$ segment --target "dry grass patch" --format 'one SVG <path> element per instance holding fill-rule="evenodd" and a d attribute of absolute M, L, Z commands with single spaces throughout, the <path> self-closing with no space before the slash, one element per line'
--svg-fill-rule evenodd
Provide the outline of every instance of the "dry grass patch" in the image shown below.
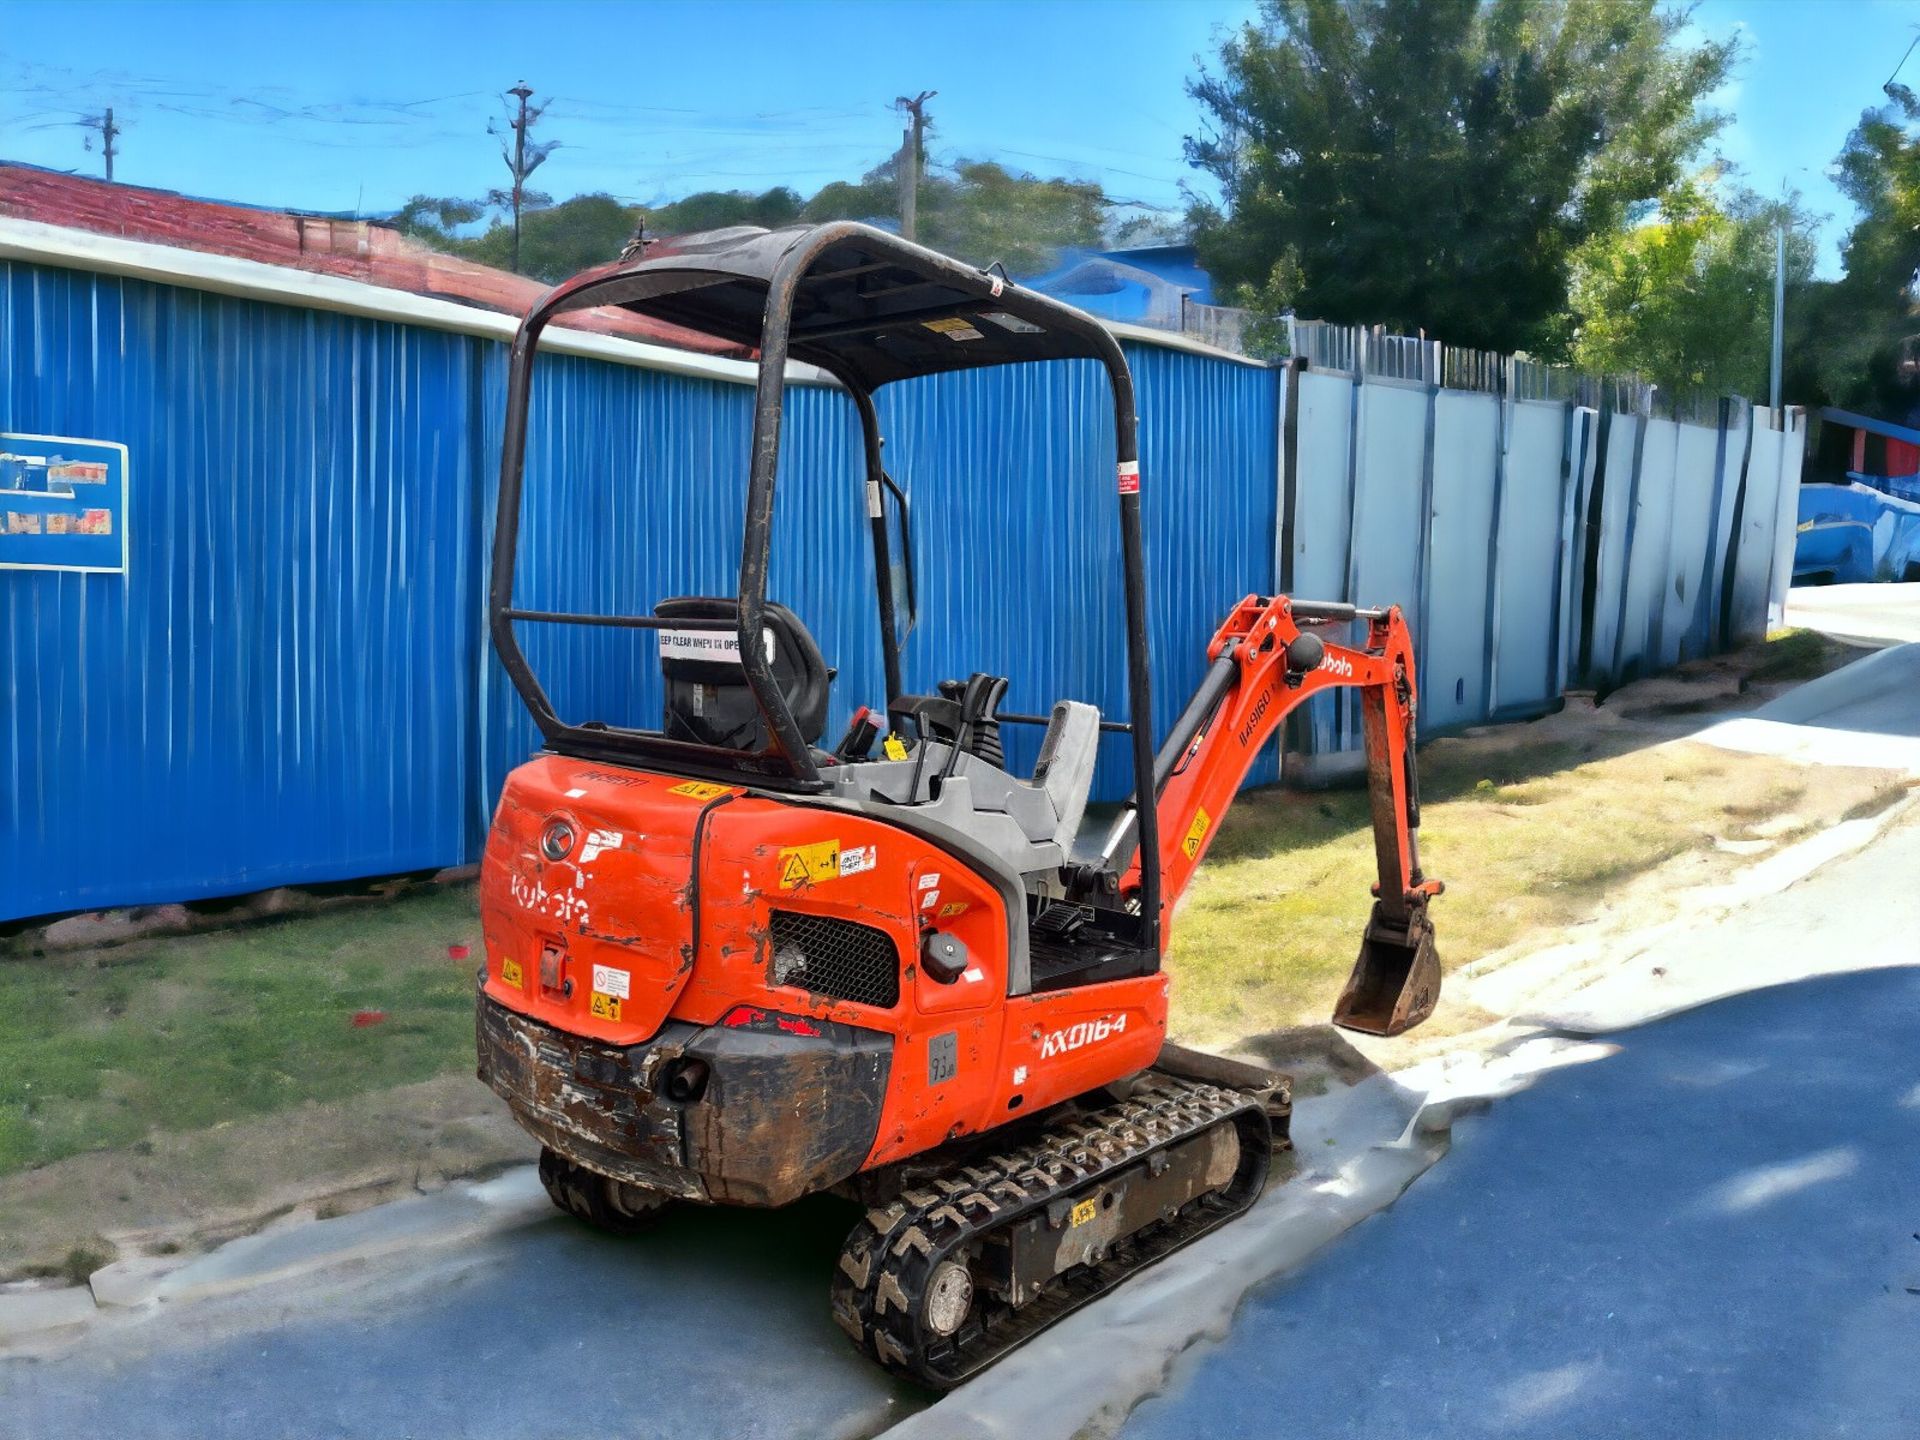
<path fill-rule="evenodd" d="M 1578 699 L 1559 715 L 1433 743 L 1422 750 L 1423 861 L 1449 888 L 1433 907 L 1444 964 L 1456 967 L 1535 935 L 1546 938 L 1606 907 L 1640 906 L 1649 922 L 1661 917 L 1663 894 L 1678 886 L 1710 882 L 1753 857 L 1836 821 L 1884 807 L 1902 791 L 1902 781 L 1885 771 L 1807 767 L 1770 757 L 1733 754 L 1672 735 L 1702 721 L 1677 721 L 1675 706 L 1734 709 L 1767 693 L 1745 682 L 1762 673 L 1800 678 L 1845 656 L 1792 633 L 1749 653 L 1745 675 L 1723 660 L 1621 691 L 1599 708 Z M 1374 878 L 1365 792 L 1302 793 L 1273 789 L 1244 796 L 1229 815 L 1174 924 L 1174 1031 L 1191 1043 L 1219 1046 L 1283 1026 L 1324 1022 L 1357 952 Z M 1435 1023 L 1457 1027 L 1487 1018 L 1454 1012 Z"/>

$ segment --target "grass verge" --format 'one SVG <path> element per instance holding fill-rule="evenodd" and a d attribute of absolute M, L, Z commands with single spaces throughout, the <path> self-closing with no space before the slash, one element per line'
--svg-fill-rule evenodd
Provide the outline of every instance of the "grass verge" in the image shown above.
<path fill-rule="evenodd" d="M 154 1132 L 199 1130 L 313 1101 L 327 1101 L 424 1079 L 472 1064 L 472 983 L 477 959 L 452 960 L 448 946 L 464 943 L 478 957 L 478 926 L 470 887 L 456 887 L 293 920 L 44 959 L 0 964 L 0 1175 L 90 1150 L 140 1145 Z M 355 1026 L 358 1012 L 379 1013 L 379 1022 Z"/>

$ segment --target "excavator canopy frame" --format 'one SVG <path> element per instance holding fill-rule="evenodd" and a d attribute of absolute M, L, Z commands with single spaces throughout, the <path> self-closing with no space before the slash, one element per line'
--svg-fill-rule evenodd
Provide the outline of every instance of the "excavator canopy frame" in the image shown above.
<path fill-rule="evenodd" d="M 851 394 L 861 421 L 883 661 L 890 706 L 902 692 L 884 494 L 889 490 L 872 393 L 886 383 L 949 371 L 1040 360 L 1090 359 L 1102 364 L 1113 396 L 1129 706 L 1130 742 L 1144 943 L 1158 952 L 1160 877 L 1147 612 L 1133 382 L 1125 357 L 1110 331 L 1084 313 L 874 227 L 845 222 L 774 230 L 740 227 L 653 242 L 550 290 L 521 323 L 512 347 L 489 602 L 490 633 L 505 668 L 552 750 L 584 757 L 647 765 L 688 776 L 804 793 L 828 788 L 759 643 L 766 617 L 768 564 L 788 362 L 817 365 Z M 673 627 L 734 631 L 742 669 L 773 743 L 765 752 L 740 752 L 669 738 L 663 733 L 562 721 L 528 663 L 515 634 L 516 623 L 547 622 L 663 629 L 660 618 L 517 610 L 513 596 L 533 362 L 544 327 L 564 312 L 612 304 L 757 350 L 757 380 L 735 620 L 671 621 Z"/>

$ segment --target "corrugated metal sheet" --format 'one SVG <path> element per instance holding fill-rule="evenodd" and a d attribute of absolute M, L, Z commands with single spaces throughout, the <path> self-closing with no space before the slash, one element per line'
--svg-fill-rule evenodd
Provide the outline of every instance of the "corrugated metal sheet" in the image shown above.
<path fill-rule="evenodd" d="M 469 848 L 461 801 L 467 764 L 479 575 L 466 534 L 476 473 L 468 414 L 477 352 L 466 339 L 66 271 L 0 263 L 0 430 L 111 437 L 129 444 L 131 555 L 126 577 L 19 571 L 0 573 L 0 616 L 10 701 L 0 712 L 0 918 L 65 909 L 190 898 L 457 862 Z"/>
<path fill-rule="evenodd" d="M 476 857 L 500 778 L 538 742 L 483 633 L 506 358 L 497 341 L 21 263 L 0 263 L 0 430 L 89 436 L 130 446 L 132 553 L 128 577 L 0 571 L 0 619 L 10 697 L 0 722 L 0 918 L 436 867 Z M 1407 605 L 1424 652 L 1427 732 L 1551 707 L 1570 666 L 1600 684 L 1758 626 L 1785 569 L 1802 429 L 1696 427 L 1312 371 L 1298 376 L 1289 523 L 1280 529 L 1281 372 L 1130 341 L 1140 417 L 1156 734 L 1166 731 L 1203 673 L 1206 642 L 1236 599 L 1287 585 L 1304 597 Z M 903 656 L 909 689 L 980 670 L 1010 676 L 1009 709 L 1038 712 L 1065 696 L 1126 716 L 1110 398 L 1096 369 L 1078 362 L 938 376 L 881 392 L 889 468 L 914 499 L 921 618 Z M 747 387 L 571 355 L 543 362 L 532 415 L 518 601 L 528 608 L 643 610 L 667 594 L 734 592 L 752 410 Z M 849 399 L 827 388 L 790 390 L 769 593 L 801 614 L 836 669 L 829 742 L 855 706 L 884 699 L 856 422 Z M 656 724 L 662 692 L 650 634 L 523 624 L 527 652 L 563 717 Z M 1317 705 L 1297 736 L 1319 753 L 1353 746 L 1352 712 Z M 1121 739 L 1108 737 L 1095 794 L 1117 800 L 1131 787 Z M 1030 765 L 1040 733 L 1009 728 L 1012 764 Z M 1271 753 L 1251 778 L 1277 777 Z"/>
<path fill-rule="evenodd" d="M 1043 714 L 1059 697 L 1086 700 L 1111 718 L 1127 718 L 1118 520 L 1113 484 L 1112 404 L 1102 375 L 1090 361 L 932 377 L 887 388 L 879 404 L 890 469 L 916 503 L 922 625 L 902 658 L 909 689 L 979 670 L 1009 675 L 1008 709 Z M 1275 373 L 1171 350 L 1126 346 L 1138 393 L 1156 735 L 1168 729 L 1206 669 L 1206 643 L 1238 598 L 1272 588 L 1278 388 Z M 1109 735 L 1103 745 L 1095 798 L 1119 799 L 1132 790 L 1124 736 Z M 1040 742 L 1038 730 L 1009 729 L 1009 755 L 1016 767 L 1030 765 Z M 1258 782 L 1278 777 L 1270 756 L 1257 766 Z"/>

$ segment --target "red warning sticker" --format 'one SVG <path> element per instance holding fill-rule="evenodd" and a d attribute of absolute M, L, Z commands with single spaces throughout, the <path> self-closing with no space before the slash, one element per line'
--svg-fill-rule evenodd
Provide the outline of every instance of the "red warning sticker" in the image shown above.
<path fill-rule="evenodd" d="M 1140 489 L 1140 478 L 1138 461 L 1132 462 L 1120 462 L 1117 468 L 1118 484 L 1118 492 L 1123 495 L 1138 494 Z"/>

